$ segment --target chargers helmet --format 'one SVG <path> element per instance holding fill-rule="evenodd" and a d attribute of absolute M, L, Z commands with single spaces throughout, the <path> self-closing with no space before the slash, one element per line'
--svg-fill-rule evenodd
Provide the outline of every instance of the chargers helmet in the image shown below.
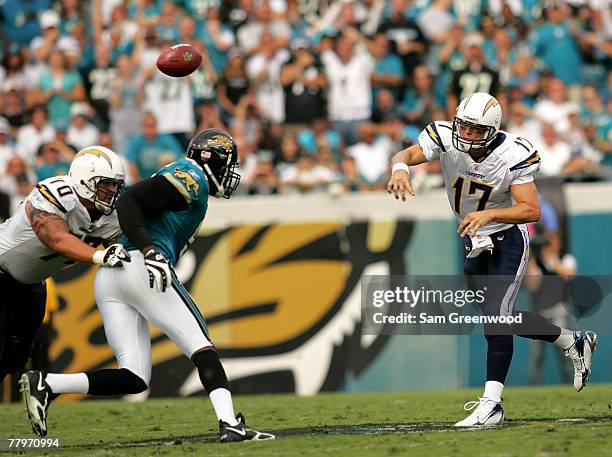
<path fill-rule="evenodd" d="M 122 190 L 125 182 L 125 174 L 122 161 L 114 151 L 102 146 L 91 146 L 80 151 L 76 154 L 71 163 L 68 175 L 77 194 L 84 199 L 92 202 L 101 213 L 107 215 L 111 213 L 115 207 L 117 198 Z M 100 184 L 110 184 L 104 187 Z"/>
<path fill-rule="evenodd" d="M 202 167 L 209 181 L 209 194 L 218 198 L 224 198 L 228 199 L 238 186 L 240 181 L 240 175 L 234 171 L 238 165 L 238 156 L 237 145 L 231 136 L 222 130 L 210 128 L 201 132 L 190 141 L 187 151 L 187 157 L 195 161 Z"/>
<path fill-rule="evenodd" d="M 466 153 L 474 152 L 476 153 L 481 152 L 487 148 L 495 139 L 500 128 L 502 116 L 502 111 L 498 100 L 490 94 L 479 92 L 471 95 L 462 100 L 458 107 L 453 121 L 452 138 L 452 143 L 455 148 Z M 470 127 L 479 132 L 484 132 L 482 139 L 474 140 L 462 137 L 460 134 L 460 127 Z"/>

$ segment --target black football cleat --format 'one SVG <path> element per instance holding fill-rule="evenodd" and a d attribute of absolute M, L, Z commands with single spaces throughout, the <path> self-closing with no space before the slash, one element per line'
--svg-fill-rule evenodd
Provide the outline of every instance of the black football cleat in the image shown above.
<path fill-rule="evenodd" d="M 246 425 L 244 416 L 239 412 L 236 417 L 238 421 L 238 425 L 233 426 L 219 419 L 220 439 L 221 443 L 247 441 L 270 440 L 275 439 L 275 435 L 268 433 L 257 431 L 247 427 Z"/>
<path fill-rule="evenodd" d="M 21 377 L 19 381 L 20 389 L 29 421 L 35 434 L 42 437 L 47 436 L 47 412 L 51 402 L 58 396 L 52 393 L 51 389 L 45 380 L 45 374 L 40 371 L 27 371 Z"/>

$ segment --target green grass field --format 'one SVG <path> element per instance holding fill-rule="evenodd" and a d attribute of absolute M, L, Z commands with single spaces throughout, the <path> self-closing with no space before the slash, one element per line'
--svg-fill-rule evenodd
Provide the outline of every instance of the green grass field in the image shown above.
<path fill-rule="evenodd" d="M 506 390 L 504 407 L 509 420 L 503 427 L 485 430 L 453 430 L 452 423 L 464 417 L 463 403 L 475 399 L 480 391 L 424 392 L 353 394 L 322 394 L 308 399 L 287 395 L 236 397 L 236 406 L 254 427 L 279 434 L 276 441 L 230 444 L 217 444 L 217 428 L 210 404 L 206 398 L 148 400 L 143 403 L 96 401 L 52 405 L 49 417 L 49 436 L 62 437 L 64 447 L 61 456 L 180 456 L 185 455 L 216 456 L 387 456 L 399 455 L 422 456 L 575 456 L 585 452 L 589 457 L 612 455 L 612 387 L 601 385 L 590 385 L 579 394 L 569 386 L 546 388 L 510 388 Z M 0 436 L 33 436 L 21 405 L 0 405 Z M 56 451 L 36 455 L 59 455 Z"/>

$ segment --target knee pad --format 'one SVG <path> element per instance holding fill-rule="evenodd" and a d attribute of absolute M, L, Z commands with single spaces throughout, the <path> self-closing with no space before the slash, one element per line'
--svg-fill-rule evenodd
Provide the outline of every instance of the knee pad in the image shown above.
<path fill-rule="evenodd" d="M 147 383 L 140 377 L 128 369 L 123 368 L 119 369 L 104 369 L 89 373 L 86 373 L 89 381 L 89 393 L 95 395 L 112 395 L 135 394 L 143 392 L 148 388 Z"/>
<path fill-rule="evenodd" d="M 215 350 L 207 350 L 196 353 L 192 356 L 192 360 L 196 366 L 202 383 L 207 392 L 209 393 L 219 388 L 224 388 L 229 390 L 229 384 L 223 367 Z"/>

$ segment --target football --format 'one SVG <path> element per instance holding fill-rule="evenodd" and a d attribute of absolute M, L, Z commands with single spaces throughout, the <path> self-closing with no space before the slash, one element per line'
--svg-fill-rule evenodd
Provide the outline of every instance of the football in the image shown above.
<path fill-rule="evenodd" d="M 159 56 L 156 63 L 159 70 L 166 75 L 173 77 L 183 77 L 188 75 L 195 71 L 200 65 L 202 61 L 202 55 L 189 44 L 177 44 L 162 52 Z"/>

